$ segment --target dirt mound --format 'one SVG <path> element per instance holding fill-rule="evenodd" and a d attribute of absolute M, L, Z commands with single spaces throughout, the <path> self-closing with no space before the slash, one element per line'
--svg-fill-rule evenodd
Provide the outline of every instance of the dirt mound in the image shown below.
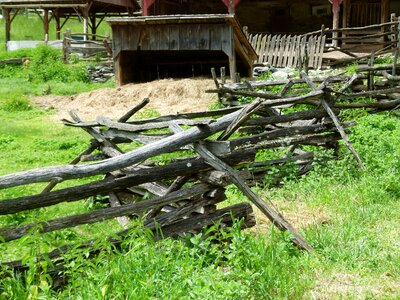
<path fill-rule="evenodd" d="M 150 98 L 150 103 L 145 107 L 148 109 L 154 109 L 163 115 L 168 114 L 173 114 L 179 112 L 193 112 L 206 110 L 212 101 L 217 98 L 215 94 L 205 93 L 205 90 L 213 88 L 215 83 L 210 79 L 182 79 L 180 80 L 170 79 L 161 80 L 138 84 L 131 84 L 116 88 L 111 88 L 101 89 L 71 96 L 48 96 L 34 97 L 31 101 L 35 104 L 42 107 L 57 109 L 56 118 L 60 119 L 68 117 L 68 111 L 72 110 L 76 110 L 83 120 L 94 120 L 96 116 L 103 115 L 118 118 L 131 108 L 142 101 L 146 97 Z"/>

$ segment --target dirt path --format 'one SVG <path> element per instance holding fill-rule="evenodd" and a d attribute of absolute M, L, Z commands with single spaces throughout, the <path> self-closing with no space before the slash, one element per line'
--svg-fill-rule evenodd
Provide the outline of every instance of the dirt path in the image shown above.
<path fill-rule="evenodd" d="M 150 98 L 150 103 L 145 107 L 148 109 L 153 109 L 157 111 L 162 115 L 180 112 L 193 112 L 206 110 L 209 106 L 216 98 L 215 94 L 205 93 L 205 90 L 213 88 L 215 83 L 210 79 L 195 78 L 197 79 L 180 79 L 182 80 L 168 79 L 139 84 L 131 84 L 116 88 L 107 88 L 70 96 L 47 96 L 33 97 L 32 102 L 36 105 L 43 107 L 56 109 L 55 119 L 68 118 L 68 111 L 75 109 L 84 120 L 94 120 L 97 115 L 104 115 L 115 118 L 122 115 L 128 110 L 140 102 L 146 97 Z"/>

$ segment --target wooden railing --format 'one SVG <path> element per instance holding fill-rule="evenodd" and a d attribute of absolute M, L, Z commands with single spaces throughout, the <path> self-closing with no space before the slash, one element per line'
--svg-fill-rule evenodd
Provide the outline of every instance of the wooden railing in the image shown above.
<path fill-rule="evenodd" d="M 325 43 L 325 34 L 305 35 L 294 35 L 250 34 L 248 37 L 250 42 L 258 55 L 257 63 L 267 63 L 275 67 L 298 67 L 307 65 L 310 68 L 320 68 L 322 64 L 322 59 Z"/>
<path fill-rule="evenodd" d="M 323 25 L 320 30 L 301 35 L 247 34 L 249 40 L 259 57 L 255 63 L 267 63 L 272 66 L 277 67 L 313 68 L 316 69 L 322 66 L 323 55 L 324 51 L 338 50 L 350 55 L 351 60 L 365 57 L 355 53 L 371 53 L 372 50 L 375 55 L 398 51 L 400 51 L 400 18 L 393 14 L 390 22 L 360 27 L 332 29 L 325 29 Z"/>
<path fill-rule="evenodd" d="M 326 40 L 328 44 L 339 45 L 341 49 L 356 52 L 368 52 L 373 50 L 378 51 L 387 50 L 397 48 L 399 43 L 400 22 L 400 18 L 392 14 L 390 22 L 365 26 L 348 28 L 330 29 L 324 31 L 328 35 Z"/>
<path fill-rule="evenodd" d="M 72 33 L 68 31 L 64 34 L 63 43 L 63 53 L 64 63 L 68 62 L 69 55 L 73 53 L 80 54 L 84 58 L 90 58 L 96 56 L 104 57 L 108 59 L 112 58 L 112 42 L 109 35 L 86 34 L 82 33 Z"/>

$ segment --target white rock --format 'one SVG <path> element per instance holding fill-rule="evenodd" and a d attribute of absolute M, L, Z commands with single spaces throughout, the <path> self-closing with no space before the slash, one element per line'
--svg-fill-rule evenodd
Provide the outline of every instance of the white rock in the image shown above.
<path fill-rule="evenodd" d="M 276 80 L 283 80 L 288 79 L 289 76 L 288 73 L 287 73 L 283 71 L 278 71 L 276 72 L 271 75 L 271 79 Z"/>

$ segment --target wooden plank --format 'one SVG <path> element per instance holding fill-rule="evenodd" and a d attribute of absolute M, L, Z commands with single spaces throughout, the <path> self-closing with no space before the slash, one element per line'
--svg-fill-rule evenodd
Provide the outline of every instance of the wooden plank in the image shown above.
<path fill-rule="evenodd" d="M 190 26 L 180 26 L 179 29 L 179 51 L 186 50 L 190 50 L 190 42 L 191 36 L 190 38 L 191 33 Z"/>
<path fill-rule="evenodd" d="M 261 62 L 266 63 L 267 63 L 269 58 L 269 52 L 271 47 L 272 39 L 272 35 L 267 35 L 266 48 L 265 46 L 263 61 Z"/>
<path fill-rule="evenodd" d="M 200 25 L 198 24 L 195 25 L 187 26 L 188 38 L 188 50 L 199 50 L 198 45 L 199 47 L 199 37 Z"/>
<path fill-rule="evenodd" d="M 233 28 L 227 25 L 221 27 L 221 48 L 230 58 L 231 59 L 235 61 L 234 64 L 235 74 L 236 72 L 236 68 L 235 51 L 233 39 Z M 232 72 L 230 75 L 231 75 L 232 78 Z"/>
<path fill-rule="evenodd" d="M 222 37 L 222 26 L 218 25 L 220 26 L 211 26 L 210 29 L 210 50 L 222 50 L 222 45 L 221 41 Z"/>
<path fill-rule="evenodd" d="M 170 30 L 169 31 L 169 50 L 179 50 L 180 48 L 179 33 L 180 27 L 177 25 L 172 25 L 168 26 Z"/>
<path fill-rule="evenodd" d="M 161 31 L 161 26 L 152 26 L 147 28 L 147 33 L 149 37 L 149 48 L 147 49 L 143 48 L 142 50 L 147 50 L 156 51 L 160 50 Z"/>
<path fill-rule="evenodd" d="M 290 40 L 291 47 L 290 45 L 289 53 L 288 66 L 292 67 L 296 67 L 296 55 L 297 43 L 298 39 L 296 35 L 295 35 L 291 37 L 291 42 Z"/>
<path fill-rule="evenodd" d="M 260 53 L 261 51 L 261 46 L 262 34 L 258 34 L 257 41 L 256 53 Z"/>
<path fill-rule="evenodd" d="M 198 40 L 199 44 L 198 45 L 199 50 L 207 50 L 211 49 L 210 42 L 210 30 L 209 26 L 199 26 L 197 36 L 198 34 L 199 39 Z"/>
<path fill-rule="evenodd" d="M 268 41 L 269 35 L 264 35 L 262 42 L 263 44 L 261 51 L 259 55 L 259 60 L 258 58 L 259 63 L 264 63 L 266 61 L 267 53 L 266 48 L 267 50 L 268 45 Z"/>
<path fill-rule="evenodd" d="M 278 67 L 279 52 L 281 40 L 282 39 L 281 35 L 278 35 L 276 40 L 275 43 L 274 47 L 273 56 L 272 65 Z"/>
<path fill-rule="evenodd" d="M 288 67 L 289 53 L 290 48 L 291 44 L 291 37 L 289 34 L 286 38 L 285 44 L 285 48 L 284 50 L 282 64 L 286 67 Z"/>
<path fill-rule="evenodd" d="M 319 55 L 320 51 L 321 43 L 321 36 L 316 36 L 316 42 L 314 50 L 314 61 L 312 65 L 313 68 L 316 69 L 318 68 Z"/>
<path fill-rule="evenodd" d="M 308 52 L 309 62 L 308 66 L 311 67 L 313 66 L 314 59 L 315 41 L 315 36 L 310 36 L 308 39 L 307 43 L 308 47 Z"/>
<path fill-rule="evenodd" d="M 292 62 L 293 67 L 297 68 L 299 64 L 299 58 L 300 60 L 298 49 L 299 51 L 300 47 L 301 37 L 299 36 L 295 36 L 294 46 L 293 53 L 293 64 Z"/>
<path fill-rule="evenodd" d="M 267 55 L 268 55 L 267 59 L 267 63 L 271 65 L 272 65 L 273 59 L 273 53 L 275 45 L 276 37 L 278 36 L 274 35 L 273 35 L 271 39 L 271 42 L 270 42 L 268 51 Z"/>
<path fill-rule="evenodd" d="M 286 41 L 286 35 L 283 35 L 279 44 L 279 48 L 277 60 L 277 66 L 280 67 L 284 67 L 283 62 L 284 52 Z"/>
<path fill-rule="evenodd" d="M 319 55 L 317 68 L 320 69 L 322 67 L 323 57 L 324 50 L 326 39 L 326 35 L 323 35 L 322 38 L 321 42 L 318 57 Z"/>

